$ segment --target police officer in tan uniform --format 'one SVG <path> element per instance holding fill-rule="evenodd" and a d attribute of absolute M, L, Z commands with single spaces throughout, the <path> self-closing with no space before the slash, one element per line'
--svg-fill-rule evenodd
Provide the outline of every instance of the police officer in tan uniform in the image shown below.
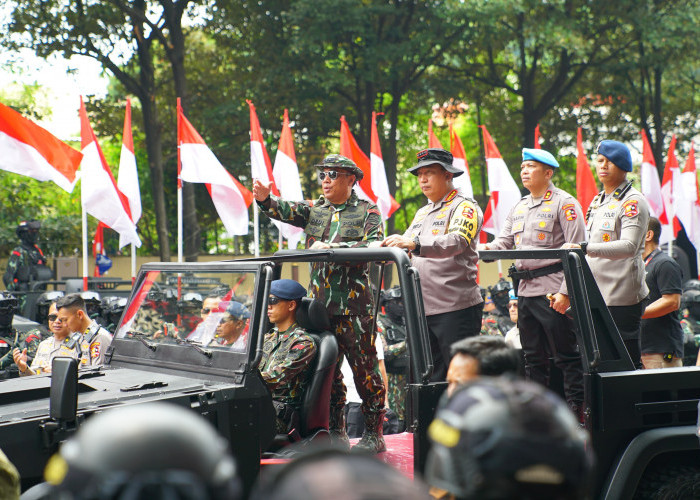
<path fill-rule="evenodd" d="M 533 260 L 517 260 L 509 275 L 517 282 L 518 310 L 518 321 L 527 377 L 546 386 L 549 384 L 549 357 L 553 357 L 556 365 L 563 373 L 565 394 L 568 405 L 577 415 L 580 421 L 583 417 L 583 386 L 582 363 L 575 336 L 573 321 L 565 315 L 569 300 L 561 260 Z M 531 192 L 517 203 L 508 216 L 505 226 L 498 238 L 481 248 L 488 250 L 515 249 L 557 249 L 567 242 L 579 242 L 585 238 L 585 227 L 581 206 L 574 197 L 553 185 L 552 178 L 559 165 L 553 155 L 543 150 L 525 148 L 522 153 L 521 178 L 523 185 Z"/>
<path fill-rule="evenodd" d="M 645 281 L 645 267 L 642 256 L 649 217 L 648 205 L 643 194 L 636 190 L 626 178 L 627 172 L 632 172 L 632 161 L 629 149 L 619 141 L 605 140 L 599 144 L 596 165 L 597 175 L 604 188 L 592 201 L 586 217 L 587 224 L 588 242 L 577 245 L 567 245 L 568 248 L 582 248 L 604 299 L 633 361 L 637 367 L 641 368 L 640 338 L 643 303 L 649 291 Z"/>
<path fill-rule="evenodd" d="M 483 300 L 476 281 L 478 255 L 476 251 L 477 238 L 483 222 L 483 215 L 476 201 L 461 194 L 455 189 L 452 178 L 461 175 L 462 171 L 453 166 L 453 157 L 450 152 L 435 147 L 418 152 L 418 164 L 408 170 L 418 177 L 421 189 L 430 202 L 417 212 L 410 226 L 403 235 L 393 235 L 382 241 L 382 246 L 408 249 L 412 256 L 412 264 L 419 270 L 423 298 L 434 364 L 433 380 L 441 381 L 445 380 L 450 359 L 450 346 L 458 340 L 480 334 Z"/>

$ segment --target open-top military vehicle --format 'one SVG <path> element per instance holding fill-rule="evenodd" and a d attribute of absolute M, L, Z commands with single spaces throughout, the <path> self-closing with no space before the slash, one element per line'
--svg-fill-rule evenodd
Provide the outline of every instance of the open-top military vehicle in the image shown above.
<path fill-rule="evenodd" d="M 26 486 L 40 481 L 45 463 L 56 448 L 93 414 L 118 405 L 130 405 L 148 401 L 167 401 L 187 407 L 207 418 L 232 445 L 247 491 L 257 477 L 261 456 L 273 441 L 273 409 L 270 394 L 258 372 L 263 336 L 269 327 L 266 314 L 269 282 L 280 277 L 292 277 L 297 264 L 319 262 L 361 265 L 371 261 L 383 269 L 385 263 L 393 264 L 401 287 L 410 357 L 410 371 L 408 431 L 413 433 L 414 470 L 423 471 L 429 444 L 425 434 L 446 384 L 429 382 L 432 366 L 418 274 L 404 252 L 394 249 L 336 249 L 319 251 L 285 251 L 266 258 L 210 263 L 153 263 L 142 267 L 103 367 L 78 371 L 78 377 L 70 376 L 70 370 L 0 383 L 0 447 L 17 466 Z M 604 498 L 630 498 L 664 488 L 677 489 L 700 481 L 700 451 L 695 426 L 700 389 L 700 369 L 692 367 L 666 370 L 635 371 L 581 251 L 543 250 L 482 252 L 482 259 L 557 258 L 563 262 L 584 365 L 587 425 L 598 460 L 594 496 Z M 181 309 L 164 307 L 161 297 L 174 294 L 178 301 L 194 291 L 202 295 L 215 288 L 223 293 L 225 300 L 236 300 L 249 307 L 250 317 L 245 340 L 231 347 L 216 344 L 215 325 L 188 321 Z M 304 404 L 300 439 L 313 439 L 327 429 L 327 403 L 329 384 L 335 361 L 324 308 L 314 301 L 306 301 L 301 319 L 323 344 Z"/>

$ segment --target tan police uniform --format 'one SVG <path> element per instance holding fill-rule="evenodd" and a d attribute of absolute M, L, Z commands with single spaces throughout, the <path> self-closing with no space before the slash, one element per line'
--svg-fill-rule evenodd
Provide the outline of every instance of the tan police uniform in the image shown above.
<path fill-rule="evenodd" d="M 550 356 L 554 357 L 555 365 L 562 371 L 566 401 L 580 419 L 583 411 L 583 371 L 572 319 L 552 309 L 546 294 L 568 293 L 560 260 L 516 260 L 513 274 L 514 282 L 519 279 L 518 294 L 518 325 L 522 347 L 525 358 L 526 377 L 545 386 L 549 385 L 550 367 Z M 585 225 L 581 206 L 575 198 L 566 192 L 557 188 L 551 182 L 542 198 L 533 198 L 531 194 L 524 197 L 513 208 L 499 237 L 489 244 L 489 249 L 558 249 L 565 243 L 582 242 L 585 237 Z"/>
<path fill-rule="evenodd" d="M 483 302 L 476 279 L 478 255 L 476 250 L 477 238 L 483 222 L 483 215 L 478 205 L 474 200 L 463 196 L 454 188 L 436 203 L 430 202 L 417 212 L 411 224 L 403 236 L 411 238 L 416 242 L 416 248 L 412 253 L 412 264 L 419 271 L 424 307 L 428 326 L 430 342 L 434 365 L 433 380 L 445 380 L 450 357 L 450 346 L 455 342 L 469 336 L 478 335 L 481 325 Z"/>
<path fill-rule="evenodd" d="M 643 312 L 643 301 L 649 292 L 645 279 L 645 267 L 642 256 L 649 217 L 648 203 L 643 195 L 631 186 L 631 182 L 625 181 L 607 196 L 603 190 L 595 197 L 590 206 L 586 218 L 587 222 L 588 242 L 586 249 L 587 259 L 591 270 L 634 364 L 641 369 L 641 354 L 639 345 L 641 329 L 641 316 Z"/>
<path fill-rule="evenodd" d="M 112 337 L 110 333 L 93 320 L 85 332 L 80 342 L 80 359 L 79 368 L 97 366 L 104 363 L 105 352 L 111 343 Z M 69 337 L 62 342 L 56 342 L 53 336 L 39 343 L 35 357 L 30 367 L 25 372 L 20 372 L 20 376 L 34 375 L 50 372 L 53 359 L 59 356 L 77 359 L 79 354 L 77 346 L 71 347 L 71 338 Z"/>

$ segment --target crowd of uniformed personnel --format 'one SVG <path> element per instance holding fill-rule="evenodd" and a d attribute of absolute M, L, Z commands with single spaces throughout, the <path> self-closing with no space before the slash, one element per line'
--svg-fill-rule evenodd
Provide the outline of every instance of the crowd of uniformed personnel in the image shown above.
<path fill-rule="evenodd" d="M 648 203 L 625 176 L 633 169 L 629 149 L 622 142 L 603 140 L 597 149 L 596 172 L 604 189 L 595 197 L 585 216 L 576 197 L 554 186 L 559 164 L 554 155 L 539 149 L 523 149 L 520 178 L 528 192 L 512 209 L 500 234 L 490 243 L 478 245 L 484 215 L 477 202 L 454 188 L 453 178 L 461 174 L 448 151 L 434 147 L 417 153 L 417 164 L 409 168 L 427 199 L 427 204 L 418 210 L 405 233 L 384 236 L 380 212 L 373 203 L 360 199 L 353 188 L 364 174 L 349 158 L 332 154 L 316 165 L 323 195 L 313 202 L 285 200 L 271 193 L 269 186 L 256 179 L 252 190 L 259 210 L 270 218 L 304 228 L 307 249 L 390 247 L 406 249 L 419 272 L 434 366 L 433 381 L 446 380 L 455 344 L 484 332 L 484 297 L 477 282 L 478 250 L 581 248 L 589 264 L 633 362 L 641 368 L 643 354 L 656 354 L 673 360 L 684 355 L 677 352 L 677 338 L 642 342 L 642 319 L 677 315 L 680 292 L 678 282 L 655 284 L 656 295 L 649 301 L 645 267 L 658 256 L 658 249 L 644 240 L 658 241 L 658 230 L 650 226 Z M 352 450 L 375 453 L 386 450 L 383 431 L 387 387 L 379 372 L 375 347 L 376 334 L 368 266 L 319 263 L 313 264 L 308 294 L 324 304 L 340 351 L 333 384 L 329 427 L 334 444 L 348 446 L 344 411 L 346 391 L 340 365 L 344 356 L 352 369 L 353 381 L 361 398 L 366 431 Z M 509 273 L 514 283 L 509 297 L 507 288 L 498 284 L 490 291 L 502 308 L 514 309 L 517 325 L 504 323 L 522 346 L 526 378 L 548 387 L 550 380 L 550 358 L 563 375 L 565 400 L 580 423 L 584 413 L 582 364 L 571 318 L 566 315 L 569 299 L 561 261 L 517 260 Z M 289 431 L 315 349 L 314 343 L 295 322 L 294 313 L 306 291 L 299 283 L 282 280 L 273 283 L 268 301 L 268 317 L 275 327 L 266 337 L 261 372 L 271 386 L 276 405 L 278 432 Z M 32 362 L 27 356 L 27 348 L 13 348 L 13 358 L 21 375 L 47 371 L 46 359 L 59 349 L 65 349 L 69 331 L 85 333 L 72 347 L 80 350 L 81 364 L 99 363 L 107 343 L 101 328 L 89 320 L 80 296 L 61 297 L 48 313 L 53 337 L 39 344 Z M 405 387 L 405 328 L 386 300 L 379 324 L 388 352 L 397 359 L 393 380 L 389 387 L 389 404 L 403 417 L 402 393 Z M 15 269 L 4 274 L 9 286 L 21 282 Z M 660 353 L 644 353 L 645 344 Z"/>

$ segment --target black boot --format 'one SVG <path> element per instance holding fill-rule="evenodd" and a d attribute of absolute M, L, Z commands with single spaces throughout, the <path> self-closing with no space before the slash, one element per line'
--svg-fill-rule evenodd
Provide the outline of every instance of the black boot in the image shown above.
<path fill-rule="evenodd" d="M 365 430 L 359 442 L 352 448 L 351 452 L 374 454 L 386 451 L 386 444 L 383 435 L 383 426 L 385 410 L 378 412 L 365 414 Z"/>

